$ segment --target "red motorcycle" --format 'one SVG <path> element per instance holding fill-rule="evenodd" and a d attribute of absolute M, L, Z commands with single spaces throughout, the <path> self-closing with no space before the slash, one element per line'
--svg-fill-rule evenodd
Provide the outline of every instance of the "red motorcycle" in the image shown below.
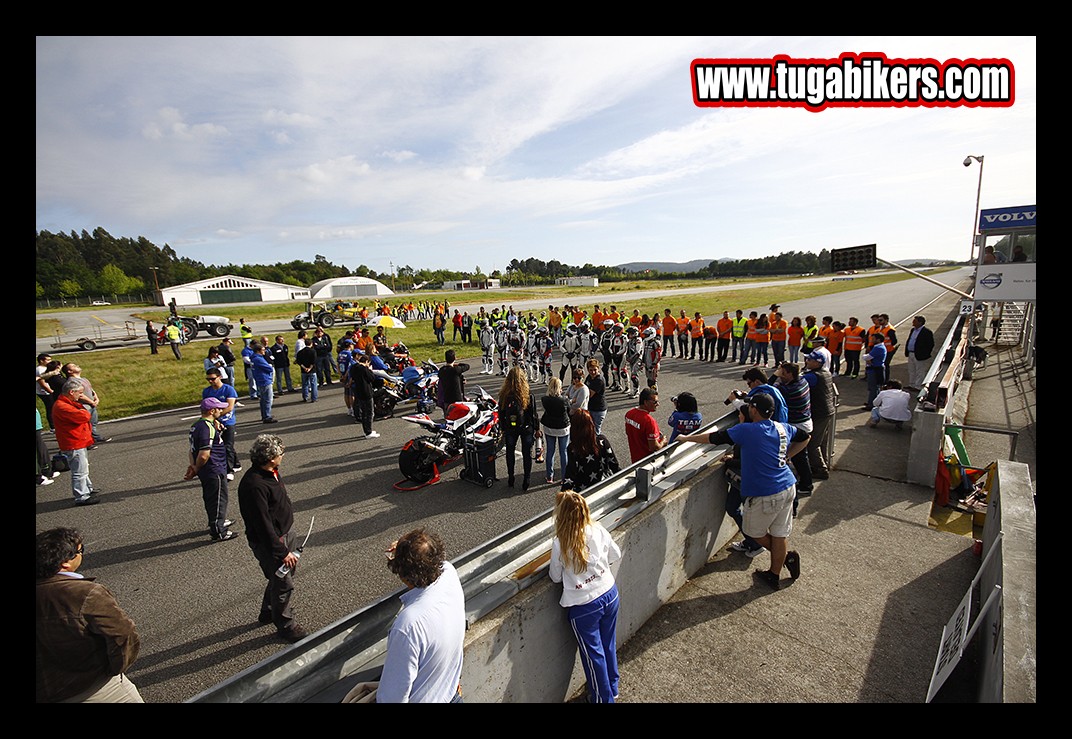
<path fill-rule="evenodd" d="M 498 421 L 497 401 L 482 388 L 478 387 L 465 401 L 453 403 L 448 407 L 445 421 L 435 421 L 426 413 L 403 416 L 403 420 L 419 425 L 431 433 L 409 440 L 403 447 L 399 455 L 399 469 L 406 478 L 420 484 L 434 482 L 445 468 L 462 457 L 467 444 L 493 444 L 497 453 L 504 445 L 504 439 Z"/>

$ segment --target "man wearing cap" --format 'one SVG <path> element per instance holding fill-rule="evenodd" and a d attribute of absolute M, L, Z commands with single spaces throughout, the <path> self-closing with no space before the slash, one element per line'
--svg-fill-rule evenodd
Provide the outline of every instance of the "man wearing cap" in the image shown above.
<path fill-rule="evenodd" d="M 235 411 L 238 395 L 234 387 L 223 382 L 221 368 L 211 368 L 205 371 L 207 387 L 202 390 L 202 399 L 212 397 L 226 404 L 226 408 L 217 419 L 222 428 L 222 433 L 227 456 L 227 469 L 226 478 L 230 481 L 234 480 L 234 473 L 242 469 L 234 445 L 236 426 L 236 416 Z"/>
<path fill-rule="evenodd" d="M 228 541 L 238 536 L 228 528 L 232 522 L 227 519 L 228 499 L 227 478 L 228 471 L 227 454 L 223 436 L 223 428 L 218 419 L 229 407 L 228 403 L 211 396 L 203 399 L 200 404 L 201 416 L 191 427 L 189 435 L 190 441 L 189 464 L 183 480 L 191 480 L 196 476 L 201 483 L 203 499 L 207 516 L 210 535 L 213 541 Z"/>
<path fill-rule="evenodd" d="M 774 400 L 765 393 L 757 393 L 746 400 L 735 398 L 731 401 L 740 412 L 739 423 L 725 430 L 680 436 L 678 441 L 739 446 L 741 454 L 741 493 L 743 500 L 742 532 L 770 551 L 771 559 L 769 570 L 755 570 L 755 577 L 774 590 L 779 590 L 781 570 L 787 568 L 793 581 L 800 577 L 800 555 L 787 549 L 787 541 L 792 529 L 792 509 L 795 496 L 795 478 L 788 465 L 789 460 L 807 446 L 809 432 L 770 419 L 775 409 Z"/>
<path fill-rule="evenodd" d="M 817 336 L 812 339 L 813 349 L 805 355 L 805 358 L 813 355 L 817 357 L 821 360 L 823 369 L 827 371 L 831 371 L 832 355 L 830 351 L 826 346 L 826 338 L 822 336 Z"/>

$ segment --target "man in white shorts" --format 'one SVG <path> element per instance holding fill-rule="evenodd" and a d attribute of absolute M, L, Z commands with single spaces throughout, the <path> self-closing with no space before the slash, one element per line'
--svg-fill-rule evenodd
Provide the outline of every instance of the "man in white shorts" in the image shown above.
<path fill-rule="evenodd" d="M 771 552 L 771 561 L 769 570 L 755 570 L 755 576 L 774 590 L 779 590 L 781 569 L 785 567 L 795 581 L 800 575 L 800 555 L 795 551 L 788 550 L 788 538 L 792 530 L 792 505 L 796 494 L 795 477 L 788 461 L 808 443 L 811 434 L 798 428 L 770 420 L 775 408 L 773 399 L 765 393 L 757 393 L 746 400 L 736 400 L 735 404 L 741 416 L 738 424 L 722 431 L 678 436 L 679 441 L 705 442 L 717 445 L 739 445 L 741 452 L 741 492 L 743 500 L 743 532 Z"/>

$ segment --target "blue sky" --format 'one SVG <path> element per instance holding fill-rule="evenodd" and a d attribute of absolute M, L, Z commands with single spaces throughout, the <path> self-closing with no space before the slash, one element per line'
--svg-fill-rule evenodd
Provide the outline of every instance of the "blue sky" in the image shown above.
<path fill-rule="evenodd" d="M 968 154 L 985 156 L 982 208 L 1035 204 L 1036 39 L 1000 37 L 346 38 L 38 38 L 36 45 L 36 228 L 54 231 L 105 229 L 115 236 L 142 237 L 206 264 L 274 263 L 323 255 L 335 263 L 389 271 L 389 265 L 490 271 L 527 256 L 579 265 L 749 257 L 875 243 L 882 259 L 967 258 L 980 168 L 961 165 Z M 831 108 L 815 114 L 799 108 L 698 108 L 693 102 L 689 64 L 696 58 L 835 58 L 844 52 L 881 52 L 892 58 L 1008 58 L 1015 68 L 1016 103 L 1010 108 Z"/>

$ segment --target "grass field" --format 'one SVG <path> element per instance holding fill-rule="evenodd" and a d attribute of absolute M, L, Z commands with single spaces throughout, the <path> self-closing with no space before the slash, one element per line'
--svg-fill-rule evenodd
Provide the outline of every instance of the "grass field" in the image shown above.
<path fill-rule="evenodd" d="M 183 361 L 177 361 L 168 347 L 161 347 L 157 355 L 149 354 L 147 345 L 139 341 L 138 347 L 91 353 L 75 352 L 53 355 L 59 362 L 77 361 L 102 398 L 99 414 L 102 421 L 154 411 L 194 405 L 199 402 L 204 385 L 203 362 L 211 343 L 199 341 L 183 347 Z M 910 274 L 894 273 L 843 281 L 827 281 L 750 289 L 745 282 L 737 289 L 724 292 L 685 294 L 617 304 L 618 310 L 627 315 L 635 308 L 651 315 L 669 307 L 675 314 L 683 308 L 690 317 L 696 310 L 707 316 L 740 307 L 768 305 L 775 300 L 782 303 L 909 279 Z M 435 340 L 430 321 L 412 321 L 403 329 L 388 330 L 389 340 L 405 342 L 415 360 L 432 359 L 441 362 L 444 349 L 454 347 L 462 357 L 479 355 L 480 351 L 475 330 L 472 344 L 460 346 L 451 341 L 452 329 L 448 325 L 446 346 L 440 347 Z M 266 306 L 204 307 L 203 312 L 227 315 L 236 323 L 239 316 L 247 318 L 256 332 L 257 320 L 289 319 L 302 308 L 301 304 L 275 304 Z M 482 301 L 490 307 L 498 303 L 543 298 L 551 304 L 564 302 L 555 289 L 533 289 L 531 296 L 523 297 L 516 290 L 505 293 L 481 293 Z M 240 366 L 236 384 L 240 396 L 249 394 Z M 282 334 L 292 351 L 297 332 L 289 329 Z M 346 328 L 340 325 L 328 333 L 334 339 L 341 337 Z M 678 287 L 687 287 L 693 284 L 711 285 L 712 281 L 672 283 Z M 629 290 L 645 289 L 645 282 L 629 282 Z M 161 319 L 167 311 L 147 313 L 148 318 Z M 297 368 L 292 367 L 292 379 L 297 387 L 300 380 Z M 471 302 L 469 293 L 458 298 Z M 603 295 L 607 289 L 591 289 Z M 661 288 L 672 289 L 669 285 L 657 283 Z M 591 302 L 583 304 L 591 312 Z M 571 290 L 572 297 L 582 293 Z"/>

